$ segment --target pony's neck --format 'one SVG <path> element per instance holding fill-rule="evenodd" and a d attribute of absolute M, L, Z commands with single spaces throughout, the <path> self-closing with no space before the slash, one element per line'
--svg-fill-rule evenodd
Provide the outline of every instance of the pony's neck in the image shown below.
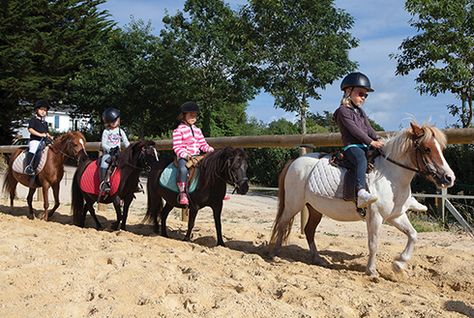
<path fill-rule="evenodd" d="M 412 152 L 413 143 L 408 136 L 406 131 L 402 131 L 396 135 L 385 140 L 385 145 L 383 149 L 384 154 L 391 159 L 399 163 L 408 167 L 416 168 L 410 160 L 411 156 L 410 152 Z M 410 184 L 416 173 L 393 163 L 380 156 L 377 165 L 378 170 L 388 179 L 392 181 L 396 181 L 401 184 Z"/>

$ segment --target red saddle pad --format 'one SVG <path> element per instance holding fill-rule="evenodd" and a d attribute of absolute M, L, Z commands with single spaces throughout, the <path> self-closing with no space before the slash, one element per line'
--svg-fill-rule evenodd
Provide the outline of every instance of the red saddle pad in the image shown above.
<path fill-rule="evenodd" d="M 81 178 L 80 182 L 80 186 L 81 190 L 87 193 L 95 195 L 99 195 L 99 188 L 100 182 L 99 169 L 97 161 L 92 161 L 94 162 L 89 163 L 84 172 Z M 118 190 L 120 182 L 120 169 L 116 168 L 113 172 L 110 178 L 111 189 L 109 195 L 111 196 L 115 194 Z"/>

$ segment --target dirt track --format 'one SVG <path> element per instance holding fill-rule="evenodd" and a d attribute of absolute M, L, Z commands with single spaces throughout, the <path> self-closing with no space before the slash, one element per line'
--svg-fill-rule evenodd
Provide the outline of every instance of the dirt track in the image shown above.
<path fill-rule="evenodd" d="M 396 276 L 391 269 L 391 261 L 403 248 L 406 238 L 394 228 L 383 226 L 377 266 L 382 279 L 377 283 L 371 281 L 364 273 L 367 256 L 365 223 L 338 223 L 323 218 L 316 237 L 321 254 L 332 264 L 327 268 L 311 265 L 305 239 L 294 226 L 289 246 L 283 247 L 281 256 L 274 261 L 267 260 L 267 243 L 276 208 L 276 198 L 270 197 L 233 195 L 225 204 L 223 216 L 223 232 L 227 247 L 215 247 L 215 233 L 211 210 L 205 209 L 198 214 L 192 243 L 181 242 L 186 226 L 179 221 L 178 211 L 172 212 L 169 221 L 171 240 L 153 235 L 150 226 L 139 224 L 146 210 L 142 200 L 133 203 L 127 232 L 97 231 L 91 228 L 83 229 L 70 225 L 69 206 L 63 206 L 50 222 L 26 219 L 26 202 L 16 201 L 17 207 L 11 210 L 5 200 L 0 201 L 0 317 L 153 317 L 430 317 L 474 317 L 474 240 L 465 235 L 449 233 L 420 233 L 414 256 L 405 275 Z M 108 226 L 115 215 L 110 209 L 101 213 L 101 220 Z"/>

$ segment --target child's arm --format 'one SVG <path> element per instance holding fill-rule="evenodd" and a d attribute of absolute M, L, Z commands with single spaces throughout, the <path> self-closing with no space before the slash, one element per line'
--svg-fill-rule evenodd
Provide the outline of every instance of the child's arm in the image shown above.
<path fill-rule="evenodd" d="M 107 137 L 108 135 L 107 130 L 104 130 L 102 134 L 101 145 L 102 148 L 104 152 L 108 153 L 109 152 L 111 148 L 109 144 L 107 142 Z"/>
<path fill-rule="evenodd" d="M 43 138 L 48 136 L 48 133 L 41 133 L 37 131 L 33 128 L 28 128 L 28 132 L 32 135 Z"/>
<path fill-rule="evenodd" d="M 196 129 L 195 133 L 199 147 L 200 150 L 204 152 L 210 152 L 214 151 L 214 148 L 209 145 L 205 139 L 205 138 L 200 129 Z"/>
<path fill-rule="evenodd" d="M 121 128 L 120 130 L 121 138 L 125 148 L 127 148 L 130 144 L 130 143 L 125 133 Z"/>
<path fill-rule="evenodd" d="M 187 151 L 183 139 L 183 134 L 179 127 L 174 130 L 173 131 L 173 150 L 176 154 L 178 158 L 182 158 L 187 159 L 190 155 Z"/>

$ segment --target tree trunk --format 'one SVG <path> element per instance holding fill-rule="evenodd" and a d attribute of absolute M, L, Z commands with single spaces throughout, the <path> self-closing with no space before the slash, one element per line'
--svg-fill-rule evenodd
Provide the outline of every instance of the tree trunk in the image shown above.
<path fill-rule="evenodd" d="M 306 115 L 308 107 L 307 101 L 306 98 L 306 94 L 303 94 L 302 101 L 301 99 L 300 106 L 300 115 L 299 113 L 300 121 L 300 130 L 301 134 L 305 134 L 307 133 L 306 124 Z"/>

